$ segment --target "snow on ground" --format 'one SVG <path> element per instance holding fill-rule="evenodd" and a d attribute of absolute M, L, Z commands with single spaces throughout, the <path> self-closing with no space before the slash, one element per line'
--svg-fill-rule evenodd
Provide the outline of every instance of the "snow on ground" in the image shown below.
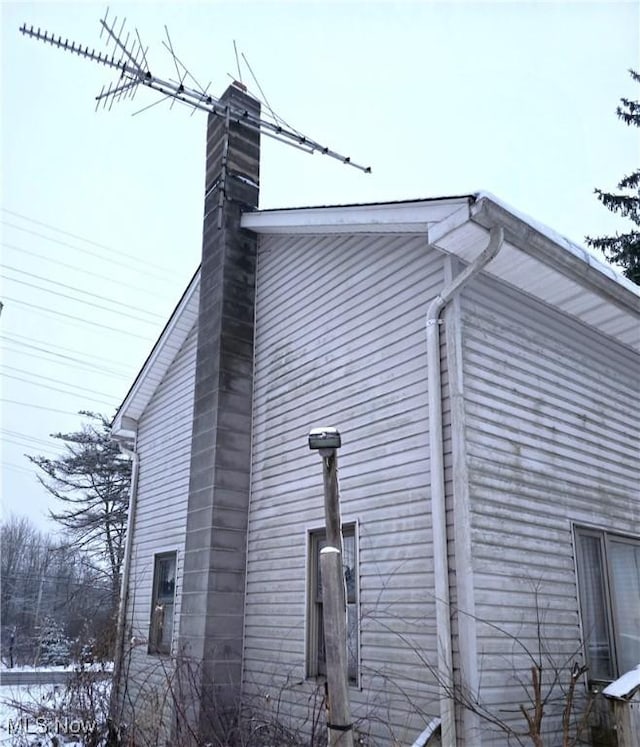
<path fill-rule="evenodd" d="M 2 662 L 0 665 L 0 672 L 6 671 L 11 672 L 70 672 L 77 671 L 79 664 L 71 664 L 63 666 L 49 666 L 45 667 L 39 666 L 32 666 L 24 665 L 20 666 L 8 667 Z M 106 662 L 104 663 L 82 664 L 82 671 L 112 671 L 113 667 L 113 662 Z"/>
<path fill-rule="evenodd" d="M 89 715 L 76 712 L 74 708 L 78 693 L 72 687 L 48 684 L 50 685 L 0 685 L 0 747 L 48 747 L 53 744 L 52 737 L 56 736 L 61 747 L 83 747 L 83 735 L 96 729 L 96 718 L 103 722 L 105 712 Z M 96 680 L 91 684 L 93 701 L 100 711 L 100 706 L 106 707 L 110 682 L 106 680 Z M 48 671 L 59 671 L 65 668 L 55 667 Z M 33 668 L 26 668 L 22 671 L 34 671 Z"/>
<path fill-rule="evenodd" d="M 86 724 L 58 723 L 54 719 L 28 715 L 38 712 L 41 706 L 52 706 L 60 696 L 61 685 L 44 685 L 34 686 L 20 685 L 8 686 L 0 686 L 0 746 L 5 747 L 39 747 L 51 744 L 51 736 L 57 735 L 66 747 L 82 747 L 82 742 L 77 739 L 83 726 L 86 730 Z M 64 741 L 67 736 L 72 741 Z"/>

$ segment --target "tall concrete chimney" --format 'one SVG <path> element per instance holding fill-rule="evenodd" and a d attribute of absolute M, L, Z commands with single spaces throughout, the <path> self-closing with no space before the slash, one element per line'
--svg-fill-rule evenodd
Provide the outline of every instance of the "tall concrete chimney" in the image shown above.
<path fill-rule="evenodd" d="M 260 132 L 235 121 L 239 118 L 232 113 L 227 117 L 209 114 L 207 131 L 205 196 L 196 372 L 187 523 L 179 630 L 180 649 L 191 661 L 197 676 L 193 726 L 204 737 L 207 733 L 220 732 L 237 704 L 241 686 L 246 562 L 246 540 L 250 484 L 255 288 L 257 235 L 240 227 L 241 214 L 258 206 Z M 260 117 L 260 104 L 233 83 L 220 98 L 220 103 Z"/>

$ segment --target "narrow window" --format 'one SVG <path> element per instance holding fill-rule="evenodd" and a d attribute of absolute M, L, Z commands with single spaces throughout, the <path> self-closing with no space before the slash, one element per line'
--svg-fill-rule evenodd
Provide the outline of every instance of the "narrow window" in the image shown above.
<path fill-rule="evenodd" d="M 640 617 L 640 541 L 610 534 L 603 531 L 576 527 L 577 564 L 581 614 L 585 647 L 590 679 L 595 680 L 611 680 L 635 667 L 640 661 L 640 635 L 638 631 L 638 621 Z"/>
<path fill-rule="evenodd" d="M 149 653 L 159 653 L 166 654 L 170 653 L 173 631 L 176 565 L 176 552 L 155 555 L 149 642 Z"/>
<path fill-rule="evenodd" d="M 611 577 L 611 585 L 613 592 L 613 601 L 615 628 L 617 643 L 618 674 L 620 675 L 636 667 L 640 662 L 640 543 L 611 537 L 608 543 L 609 570 Z"/>
<path fill-rule="evenodd" d="M 308 638 L 308 676 L 326 675 L 324 639 L 322 587 L 320 569 L 320 550 L 327 545 L 324 529 L 310 534 L 309 592 Z M 355 525 L 351 524 L 343 526 L 343 567 L 345 582 L 347 609 L 347 656 L 349 681 L 353 684 L 357 683 L 358 671 L 359 624 L 358 617 L 358 578 Z"/>

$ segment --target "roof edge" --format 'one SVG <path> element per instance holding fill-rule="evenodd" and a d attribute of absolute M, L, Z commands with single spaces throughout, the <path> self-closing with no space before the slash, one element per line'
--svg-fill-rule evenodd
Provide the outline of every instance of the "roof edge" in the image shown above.
<path fill-rule="evenodd" d="M 111 432 L 114 437 L 124 436 L 131 437 L 133 425 L 136 421 L 128 415 L 128 411 L 141 395 L 141 390 L 150 371 L 158 361 L 167 342 L 172 336 L 177 324 L 185 310 L 191 302 L 195 293 L 199 290 L 200 280 L 200 266 L 198 266 L 165 326 L 153 347 L 121 404 L 111 424 Z"/>
<path fill-rule="evenodd" d="M 487 192 L 479 192 L 471 209 L 471 219 L 486 229 L 499 222 L 505 230 L 505 239 L 530 255 L 533 247 L 537 256 L 567 276 L 586 283 L 611 300 L 640 313 L 640 286 L 636 285 L 616 271 L 613 267 L 597 259 L 584 248 L 555 232 L 545 225 L 534 220 Z"/>
<path fill-rule="evenodd" d="M 469 206 L 475 199 L 473 193 L 452 197 L 417 199 L 402 201 L 353 204 L 262 210 L 247 212 L 242 215 L 241 226 L 260 234 L 344 232 L 419 232 L 427 230 L 427 226 L 439 223 L 443 216 L 436 214 L 439 207 L 448 206 L 452 212 L 463 206 Z"/>

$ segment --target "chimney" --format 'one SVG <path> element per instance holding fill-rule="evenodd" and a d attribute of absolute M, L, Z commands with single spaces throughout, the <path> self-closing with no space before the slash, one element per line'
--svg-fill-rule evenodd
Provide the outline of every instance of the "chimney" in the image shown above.
<path fill-rule="evenodd" d="M 197 677 L 192 727 L 203 737 L 221 730 L 225 712 L 232 715 L 240 693 L 244 621 L 244 602 L 246 563 L 246 540 L 250 485 L 255 287 L 257 235 L 240 227 L 241 214 L 258 206 L 260 132 L 245 123 L 248 115 L 260 117 L 260 104 L 237 85 L 232 83 L 220 99 L 228 114 L 209 114 L 207 130 L 205 193 L 199 315 L 189 490 L 179 632 L 180 652 L 192 661 L 191 677 Z"/>

